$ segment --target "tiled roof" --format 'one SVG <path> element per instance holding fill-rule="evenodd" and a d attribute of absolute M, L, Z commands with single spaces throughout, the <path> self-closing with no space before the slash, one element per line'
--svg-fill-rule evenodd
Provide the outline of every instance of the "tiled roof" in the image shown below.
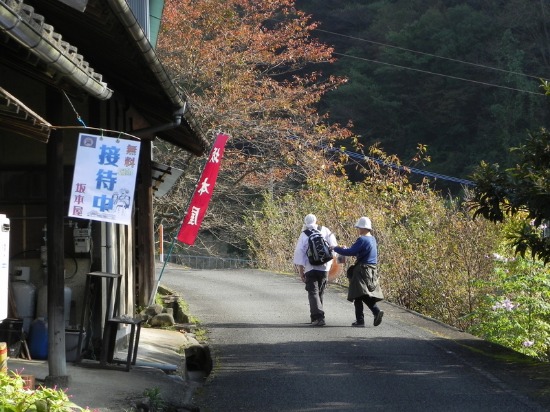
<path fill-rule="evenodd" d="M 56 32 L 53 26 L 46 23 L 44 16 L 34 12 L 34 8 L 26 4 L 21 0 L 0 0 L 0 32 L 4 32 L 11 38 L 29 50 L 32 55 L 52 67 L 54 76 L 64 77 L 93 96 L 103 100 L 111 97 L 112 92 L 102 80 L 102 75 L 96 72 L 78 51 L 77 47 L 63 40 L 62 35 Z"/>

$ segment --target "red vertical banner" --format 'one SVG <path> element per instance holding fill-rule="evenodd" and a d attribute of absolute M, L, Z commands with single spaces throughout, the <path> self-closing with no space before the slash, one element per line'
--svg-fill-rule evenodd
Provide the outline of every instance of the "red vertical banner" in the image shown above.
<path fill-rule="evenodd" d="M 181 242 L 189 245 L 193 245 L 212 196 L 225 148 L 225 145 L 229 137 L 224 134 L 218 134 L 212 148 L 207 162 L 199 180 L 192 199 L 190 203 L 179 232 L 177 238 Z"/>

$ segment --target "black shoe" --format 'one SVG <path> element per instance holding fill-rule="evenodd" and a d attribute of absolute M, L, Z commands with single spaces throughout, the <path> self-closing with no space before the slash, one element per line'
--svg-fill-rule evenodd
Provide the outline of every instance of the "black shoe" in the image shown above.
<path fill-rule="evenodd" d="M 381 324 L 384 313 L 385 312 L 381 311 L 374 317 L 374 326 L 377 326 Z"/>
<path fill-rule="evenodd" d="M 365 325 L 364 321 L 362 322 L 356 321 L 351 324 L 351 326 L 356 327 L 365 327 Z"/>

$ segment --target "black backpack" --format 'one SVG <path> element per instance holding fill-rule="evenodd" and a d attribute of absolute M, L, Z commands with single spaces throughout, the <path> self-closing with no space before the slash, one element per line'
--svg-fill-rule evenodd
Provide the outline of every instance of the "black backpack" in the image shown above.
<path fill-rule="evenodd" d="M 319 230 L 314 229 L 310 229 L 303 231 L 308 237 L 308 248 L 306 253 L 310 264 L 315 266 L 322 265 L 329 261 L 333 259 L 332 253 L 329 248 L 329 244 L 322 235 L 320 231 L 322 227 L 320 225 Z"/>

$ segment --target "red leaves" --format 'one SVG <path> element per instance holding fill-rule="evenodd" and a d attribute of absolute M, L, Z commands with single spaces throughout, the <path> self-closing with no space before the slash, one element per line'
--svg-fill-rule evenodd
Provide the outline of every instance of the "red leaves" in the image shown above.
<path fill-rule="evenodd" d="M 225 164 L 235 175 L 235 181 L 253 186 L 265 186 L 266 176 L 272 181 L 283 181 L 293 175 L 307 176 L 303 169 L 296 173 L 297 168 L 311 168 L 306 160 L 311 154 L 311 145 L 305 145 L 300 149 L 286 141 L 287 136 L 299 136 L 303 141 L 315 144 L 320 141 L 329 142 L 349 133 L 336 126 L 330 127 L 323 124 L 325 118 L 317 113 L 316 106 L 323 94 L 343 83 L 344 79 L 323 76 L 322 72 L 313 70 L 314 65 L 332 61 L 332 48 L 320 42 L 310 34 L 317 25 L 304 13 L 296 9 L 294 0 L 168 0 L 165 5 L 158 51 L 163 62 L 170 70 L 174 78 L 186 91 L 194 114 L 202 121 L 202 130 L 222 130 L 232 136 L 232 141 L 241 153 L 228 152 Z"/>

